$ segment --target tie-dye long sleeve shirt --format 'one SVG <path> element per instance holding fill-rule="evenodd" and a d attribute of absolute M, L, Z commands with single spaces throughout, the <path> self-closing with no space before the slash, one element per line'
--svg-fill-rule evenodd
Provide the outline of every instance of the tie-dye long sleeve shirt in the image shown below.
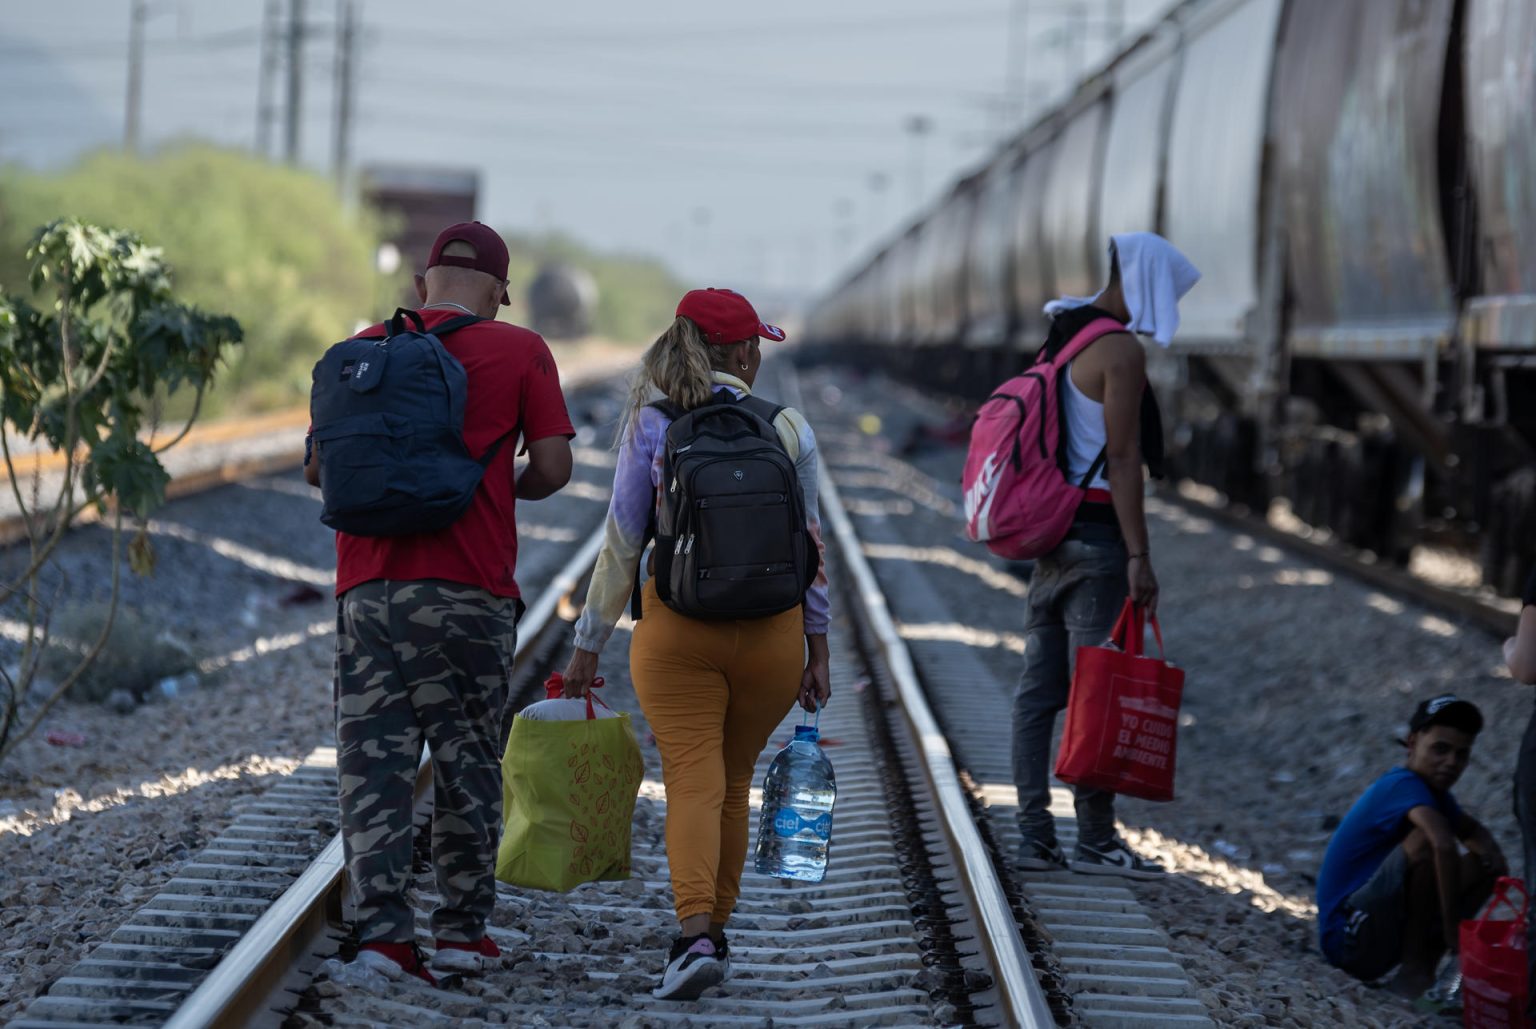
<path fill-rule="evenodd" d="M 575 628 L 575 647 L 592 652 L 600 652 L 629 602 L 647 528 L 658 509 L 666 431 L 671 421 L 665 413 L 648 406 L 641 409 L 633 430 L 620 446 L 605 531 L 605 540 L 592 576 L 584 610 Z M 818 501 L 818 456 L 814 433 L 799 411 L 786 407 L 775 420 L 774 426 L 794 463 L 805 501 L 808 530 L 821 558 L 816 578 L 807 591 L 803 603 L 804 632 L 808 635 L 826 634 L 829 623 L 829 593 Z M 726 373 L 715 372 L 716 391 L 729 388 L 737 397 L 751 393 L 746 383 Z"/>

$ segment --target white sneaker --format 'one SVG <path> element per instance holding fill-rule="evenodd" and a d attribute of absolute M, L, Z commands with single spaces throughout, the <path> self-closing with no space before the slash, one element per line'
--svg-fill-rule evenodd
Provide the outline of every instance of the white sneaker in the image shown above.
<path fill-rule="evenodd" d="M 405 943 L 375 942 L 362 945 L 353 961 L 357 965 L 375 970 L 391 980 L 400 980 L 414 977 L 435 987 L 439 984 L 429 970 L 420 949 L 414 942 Z"/>
<path fill-rule="evenodd" d="M 1117 837 L 1107 848 L 1090 847 L 1079 843 L 1070 866 L 1071 870 L 1083 874 L 1116 875 L 1128 878 L 1147 880 L 1161 878 L 1166 870 L 1158 863 L 1141 858 Z"/>
<path fill-rule="evenodd" d="M 695 1000 L 708 988 L 723 983 L 727 970 L 726 963 L 719 960 L 714 945 L 706 934 L 674 940 L 660 985 L 651 992 L 656 999 L 678 1000 Z"/>
<path fill-rule="evenodd" d="M 490 967 L 501 957 L 499 949 L 489 936 L 484 936 L 473 944 L 467 944 L 438 940 L 435 952 L 430 963 L 433 970 L 478 976 Z"/>

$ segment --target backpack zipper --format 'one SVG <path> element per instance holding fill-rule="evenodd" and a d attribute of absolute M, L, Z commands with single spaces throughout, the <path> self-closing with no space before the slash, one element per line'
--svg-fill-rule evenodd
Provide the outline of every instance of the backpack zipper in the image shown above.
<path fill-rule="evenodd" d="M 1038 443 L 1039 455 L 1042 460 L 1047 458 L 1048 454 L 1045 437 L 1045 411 L 1042 407 L 1038 433 Z M 1042 395 L 1049 385 L 1043 373 L 1031 371 L 1025 373 L 1026 377 L 1030 377 L 1039 379 Z M 1021 404 L 1021 429 L 1022 425 L 1022 402 Z"/>
<path fill-rule="evenodd" d="M 999 392 L 989 397 L 986 404 L 996 400 L 1007 400 L 1017 407 L 1019 414 L 1018 427 L 1012 434 L 1012 445 L 1010 451 L 1010 462 L 1017 473 L 1022 467 L 1022 449 L 1020 441 L 1021 432 L 1027 419 L 1027 407 L 1022 399 L 1013 395 Z"/>

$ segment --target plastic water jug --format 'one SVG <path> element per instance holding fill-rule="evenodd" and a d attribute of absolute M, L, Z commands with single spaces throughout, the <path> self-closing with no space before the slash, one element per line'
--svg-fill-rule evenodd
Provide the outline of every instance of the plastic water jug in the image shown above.
<path fill-rule="evenodd" d="M 836 786 L 832 764 L 819 745 L 819 730 L 812 725 L 797 725 L 794 739 L 776 755 L 763 782 L 763 798 L 754 863 L 757 873 L 788 879 L 820 883 L 826 871 Z"/>

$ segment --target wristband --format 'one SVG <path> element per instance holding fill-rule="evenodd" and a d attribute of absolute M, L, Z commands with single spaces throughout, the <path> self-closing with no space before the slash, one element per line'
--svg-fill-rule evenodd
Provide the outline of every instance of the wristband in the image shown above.
<path fill-rule="evenodd" d="M 1132 553 L 1128 555 L 1128 559 L 1145 559 L 1149 557 L 1149 550 L 1137 553 Z"/>

